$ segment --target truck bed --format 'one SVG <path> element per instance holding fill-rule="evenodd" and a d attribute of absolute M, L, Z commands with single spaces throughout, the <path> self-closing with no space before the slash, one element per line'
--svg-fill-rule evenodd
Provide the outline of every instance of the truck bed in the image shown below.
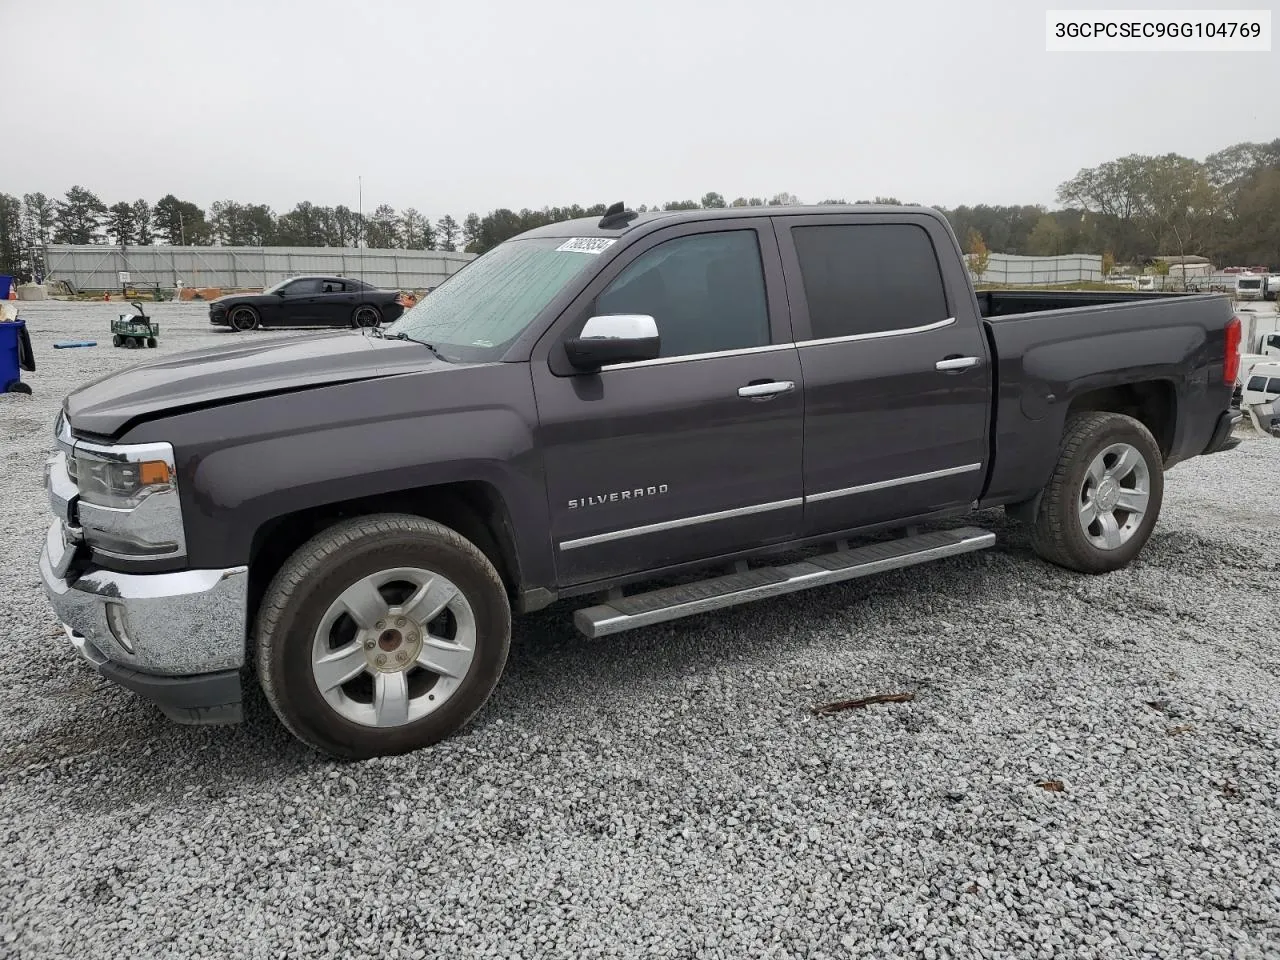
<path fill-rule="evenodd" d="M 1103 291 L 1089 291 L 1062 290 L 1056 291 L 1026 290 L 986 290 L 975 292 L 982 318 L 990 318 L 1044 311 L 1108 305 L 1118 303 L 1141 302 L 1188 296 L 1189 294 L 1178 292 L 1141 292 L 1129 290 Z"/>
<path fill-rule="evenodd" d="M 1137 415 L 1144 411 L 1166 458 L 1166 467 L 1203 452 L 1229 402 L 1231 387 L 1223 383 L 1225 328 L 1233 313 L 1229 298 L 1221 294 L 1172 294 L 1134 293 L 996 291 L 990 305 L 1009 312 L 982 320 L 995 364 L 994 465 L 985 496 L 993 501 L 1017 491 L 1043 487 L 1052 471 L 1070 405 L 1059 399 L 1106 392 L 1113 409 Z M 979 301 L 994 292 L 978 292 Z"/>

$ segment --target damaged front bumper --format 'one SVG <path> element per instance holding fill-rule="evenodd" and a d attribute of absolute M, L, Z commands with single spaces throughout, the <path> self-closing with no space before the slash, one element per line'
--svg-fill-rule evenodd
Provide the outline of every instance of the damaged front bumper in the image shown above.
<path fill-rule="evenodd" d="M 245 615 L 248 585 L 247 567 L 150 574 L 127 574 L 92 569 L 71 573 L 78 546 L 74 532 L 56 518 L 48 530 L 39 565 L 44 590 L 73 647 L 103 676 L 155 702 L 173 720 L 185 723 L 234 723 L 242 719 L 240 671 L 245 656 Z"/>

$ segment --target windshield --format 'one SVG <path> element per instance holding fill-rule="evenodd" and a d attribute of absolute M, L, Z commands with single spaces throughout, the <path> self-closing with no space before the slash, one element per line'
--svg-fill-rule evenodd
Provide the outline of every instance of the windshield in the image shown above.
<path fill-rule="evenodd" d="M 494 360 L 570 282 L 597 261 L 595 246 L 602 250 L 607 241 L 593 245 L 564 238 L 541 238 L 507 241 L 469 263 L 385 329 L 386 337 L 402 334 L 432 344 L 450 358 L 469 360 Z"/>
<path fill-rule="evenodd" d="M 263 290 L 263 294 L 270 294 L 274 293 L 295 278 L 291 277 L 287 277 L 268 287 Z"/>

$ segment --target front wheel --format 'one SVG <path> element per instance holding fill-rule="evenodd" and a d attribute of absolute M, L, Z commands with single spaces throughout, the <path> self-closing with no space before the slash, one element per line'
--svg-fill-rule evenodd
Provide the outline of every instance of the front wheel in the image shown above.
<path fill-rule="evenodd" d="M 30 385 L 19 380 L 15 380 L 6 385 L 5 392 L 18 394 L 31 395 L 33 390 Z"/>
<path fill-rule="evenodd" d="M 149 337 L 146 341 L 147 348 L 155 348 L 157 344 L 157 340 L 153 337 Z"/>
<path fill-rule="evenodd" d="M 230 327 L 237 332 L 246 332 L 257 328 L 260 323 L 260 316 L 254 308 L 247 306 L 241 306 L 234 309 L 230 314 L 228 320 Z"/>
<path fill-rule="evenodd" d="M 257 671 L 266 697 L 285 726 L 302 741 L 328 755 L 351 760 L 403 753 L 430 745 L 460 730 L 483 707 L 503 671 L 510 642 L 511 616 L 504 584 L 485 554 L 453 530 L 413 515 L 383 514 L 346 520 L 320 533 L 297 550 L 276 574 L 263 598 L 255 625 Z"/>
<path fill-rule="evenodd" d="M 1043 558 L 1059 566 L 1085 573 L 1103 573 L 1126 567 L 1144 547 L 1157 521 L 1163 500 L 1163 458 L 1157 442 L 1146 427 L 1134 418 L 1117 413 L 1089 412 L 1071 416 L 1066 424 L 1058 463 L 1044 492 L 1031 531 L 1032 548 Z"/>

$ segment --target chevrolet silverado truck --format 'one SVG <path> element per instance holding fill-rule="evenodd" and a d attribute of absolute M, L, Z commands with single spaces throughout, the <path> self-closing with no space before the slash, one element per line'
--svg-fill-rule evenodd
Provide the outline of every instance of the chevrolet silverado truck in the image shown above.
<path fill-rule="evenodd" d="M 975 290 L 949 222 L 929 207 L 879 206 L 706 210 L 636 214 L 616 204 L 604 216 L 535 228 L 477 258 L 389 326 L 212 348 L 151 360 L 76 389 L 63 403 L 46 480 L 54 518 L 39 562 L 44 588 L 72 644 L 99 671 L 185 722 L 239 721 L 244 683 L 256 682 L 287 729 L 319 752 L 350 759 L 415 750 L 457 732 L 484 706 L 505 667 L 514 616 L 579 597 L 573 623 L 591 638 L 990 547 L 995 535 L 957 517 L 1000 505 L 1027 525 L 1038 556 L 1073 571 L 1099 575 L 1128 565 L 1148 541 L 1161 509 L 1165 472 L 1180 461 L 1233 447 L 1230 399 L 1239 361 L 1241 326 L 1225 296 Z"/>

